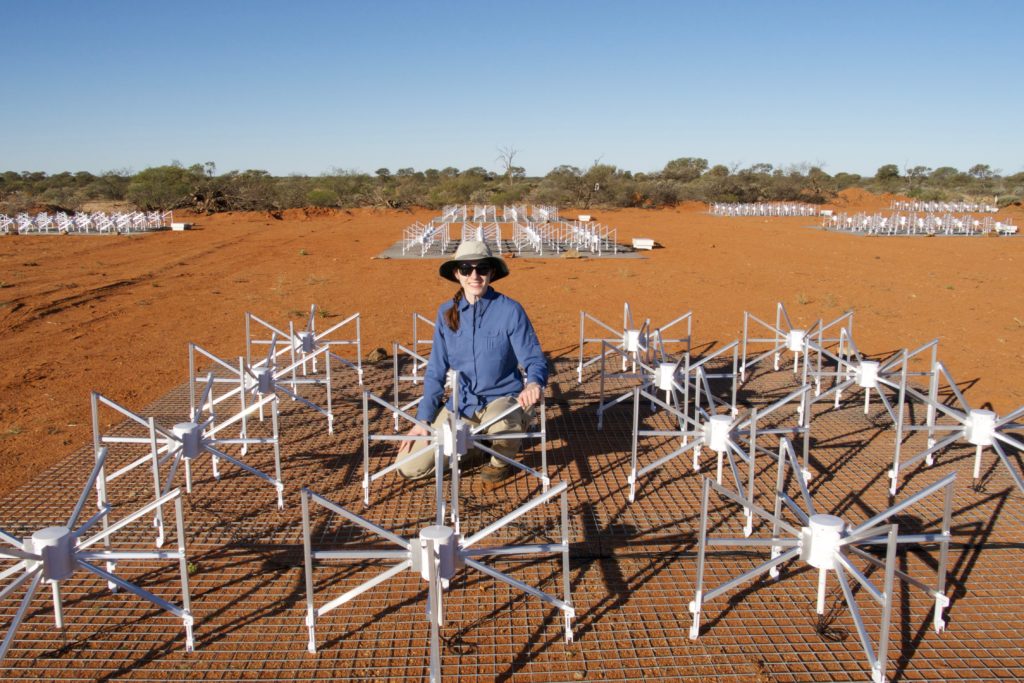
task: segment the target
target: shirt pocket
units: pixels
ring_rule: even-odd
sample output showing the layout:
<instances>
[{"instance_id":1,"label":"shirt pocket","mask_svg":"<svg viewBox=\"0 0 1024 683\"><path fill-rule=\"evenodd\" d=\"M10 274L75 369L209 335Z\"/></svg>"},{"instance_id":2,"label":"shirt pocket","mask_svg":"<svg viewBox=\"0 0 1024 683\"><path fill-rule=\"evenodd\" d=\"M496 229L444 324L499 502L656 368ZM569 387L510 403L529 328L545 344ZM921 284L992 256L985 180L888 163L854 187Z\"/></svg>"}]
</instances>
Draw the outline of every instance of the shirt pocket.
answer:
<instances>
[{"instance_id":1,"label":"shirt pocket","mask_svg":"<svg viewBox=\"0 0 1024 683\"><path fill-rule=\"evenodd\" d=\"M492 352L504 353L508 349L509 345L508 337L503 330L483 330L484 347L487 351Z\"/></svg>"}]
</instances>

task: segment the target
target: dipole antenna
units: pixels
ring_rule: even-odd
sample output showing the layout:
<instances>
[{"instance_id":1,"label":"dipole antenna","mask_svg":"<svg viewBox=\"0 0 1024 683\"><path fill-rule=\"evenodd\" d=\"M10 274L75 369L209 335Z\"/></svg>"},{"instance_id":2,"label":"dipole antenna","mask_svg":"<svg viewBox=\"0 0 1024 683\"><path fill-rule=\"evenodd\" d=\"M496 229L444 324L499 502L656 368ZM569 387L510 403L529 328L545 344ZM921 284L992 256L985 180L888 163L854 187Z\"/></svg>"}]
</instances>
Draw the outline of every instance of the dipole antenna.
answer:
<instances>
[{"instance_id":1,"label":"dipole antenna","mask_svg":"<svg viewBox=\"0 0 1024 683\"><path fill-rule=\"evenodd\" d=\"M308 651L316 653L316 625L318 619L363 593L406 571L417 573L427 584L426 616L429 623L429 680L433 683L441 682L441 660L440 631L446 620L444 597L459 569L472 569L536 598L558 609L564 617L565 642L573 642L572 621L575 615L570 589L567 484L561 482L472 535L464 536L452 528L441 524L424 527L415 538L403 538L384 528L305 488L301 491L308 640ZM313 550L311 539L310 503L314 503L390 543L397 548L371 548L336 550ZM351 560L373 560L393 561L389 568L369 580L317 607L313 577L314 561ZM557 497L560 508L560 537L558 543L489 546L484 548L479 542ZM562 563L562 597L545 592L504 573L480 560L487 556L503 557L516 555L559 555Z\"/></svg>"},{"instance_id":2,"label":"dipole antenna","mask_svg":"<svg viewBox=\"0 0 1024 683\"><path fill-rule=\"evenodd\" d=\"M695 599L688 605L693 619L689 634L691 639L699 638L701 617L705 604L743 584L767 574L774 578L780 578L779 568L789 562L798 562L818 571L816 613L824 615L827 578L832 572L838 581L875 683L885 683L889 636L896 579L924 591L934 599L933 628L939 634L945 627L943 612L950 602L945 594L946 566L951 535L950 528L955 472L858 525L851 526L837 516L817 512L791 445L787 439L781 439L779 450L774 510L770 512L706 477L702 492ZM769 549L770 557L765 562L711 590L703 588L708 547ZM723 502L742 507L746 516L755 516L772 529L770 535L754 537L712 537L709 533L710 494L713 490ZM889 523L898 514L939 491L945 494L941 530L937 533L900 534L899 524ZM935 582L930 585L897 568L897 551L901 548L938 543L939 549ZM851 584L858 585L881 609L877 641L870 636ZM866 566L883 570L883 584L879 587L861 567ZM800 492L795 499L786 492L788 465ZM864 548L881 545L885 548L884 560Z\"/></svg>"},{"instance_id":3,"label":"dipole antenna","mask_svg":"<svg viewBox=\"0 0 1024 683\"><path fill-rule=\"evenodd\" d=\"M62 585L80 571L87 571L106 581L112 591L122 589L147 601L180 619L185 629L185 648L188 653L194 649L193 618L191 613L182 507L179 489L171 490L116 522L110 522L111 505L100 502L98 512L83 522L79 523L92 489L100 479L108 452L106 447L100 449L90 475L76 505L65 524L41 529L21 540L0 529L0 560L14 562L0 573L0 580L16 577L0 591L0 596L9 596L25 585L26 591L0 645L0 660L5 657L27 615L34 597L44 582L50 584L55 624L58 629L64 629ZM177 550L112 550L111 545L116 534L139 519L156 511L173 500L177 540ZM182 606L171 603L142 587L119 576L114 571L117 562L134 560L160 561L165 560L175 561L179 564Z\"/></svg>"}]
</instances>

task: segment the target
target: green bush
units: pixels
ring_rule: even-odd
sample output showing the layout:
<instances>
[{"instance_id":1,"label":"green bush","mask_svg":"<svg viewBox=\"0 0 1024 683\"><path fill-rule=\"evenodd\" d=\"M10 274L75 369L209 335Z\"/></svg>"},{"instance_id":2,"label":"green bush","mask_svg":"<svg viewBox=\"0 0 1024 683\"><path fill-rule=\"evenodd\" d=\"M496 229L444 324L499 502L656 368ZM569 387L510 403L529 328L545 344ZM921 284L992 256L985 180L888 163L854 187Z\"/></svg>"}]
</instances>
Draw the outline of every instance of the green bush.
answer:
<instances>
[{"instance_id":1,"label":"green bush","mask_svg":"<svg viewBox=\"0 0 1024 683\"><path fill-rule=\"evenodd\" d=\"M141 208L147 210L159 209L164 210L178 208L189 205L193 191L199 183L200 178L190 169L185 169L178 165L169 165L146 169L136 174L128 184L125 194L126 198Z\"/></svg>"},{"instance_id":2,"label":"green bush","mask_svg":"<svg viewBox=\"0 0 1024 683\"><path fill-rule=\"evenodd\" d=\"M832 176L815 166L801 165L782 169L763 162L738 170L695 157L680 157L667 162L659 172L635 174L610 164L595 163L585 170L571 165L559 165L542 177L527 178L520 167L508 165L496 173L481 167L416 170L379 168L374 174L335 169L318 177L295 175L278 177L260 169L217 173L213 161L186 167L176 163L146 169L134 175L126 171L108 171L98 176L88 173L0 172L0 211L9 214L43 205L75 210L88 201L129 201L146 210L187 207L202 211L269 210L307 206L346 207L371 206L384 208L479 203L502 205L517 203L551 204L566 207L659 207L690 200L731 202L786 201L827 202L839 191L852 187L905 194L923 199L992 201L997 196L1000 206L1019 201L1024 194L1024 172L1005 177L986 164L974 164L967 173L951 167L908 166L903 172L894 164L881 165L873 177L841 172Z\"/></svg>"},{"instance_id":3,"label":"green bush","mask_svg":"<svg viewBox=\"0 0 1024 683\"><path fill-rule=\"evenodd\" d=\"M319 207L337 207L339 204L339 197L334 191L323 188L315 188L307 193L306 200L309 205Z\"/></svg>"}]
</instances>

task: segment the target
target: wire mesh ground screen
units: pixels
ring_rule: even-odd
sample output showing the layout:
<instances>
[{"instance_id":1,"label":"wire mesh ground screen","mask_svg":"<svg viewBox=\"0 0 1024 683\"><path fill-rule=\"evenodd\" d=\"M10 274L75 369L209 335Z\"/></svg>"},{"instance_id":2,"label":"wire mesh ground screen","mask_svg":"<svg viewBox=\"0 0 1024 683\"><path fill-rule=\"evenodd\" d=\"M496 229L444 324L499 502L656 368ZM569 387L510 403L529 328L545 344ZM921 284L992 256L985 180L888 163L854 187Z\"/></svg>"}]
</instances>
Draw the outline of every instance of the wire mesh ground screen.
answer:
<instances>
[{"instance_id":1,"label":"wire mesh ground screen","mask_svg":"<svg viewBox=\"0 0 1024 683\"><path fill-rule=\"evenodd\" d=\"M630 401L607 409L597 430L598 369L590 368L578 383L576 359L558 358L547 393L547 460L551 483L568 483L570 567L574 641L567 644L560 610L489 576L463 568L456 573L445 596L440 668L446 680L484 681L679 680L769 681L870 680L870 672L838 586L829 585L824 615L816 613L817 574L800 565L783 566L780 578L759 578L702 607L700 639L691 640L688 604L694 597L703 479L714 472L714 457L706 452L696 473L689 455L671 460L637 483L635 501L628 502L634 413ZM389 475L373 485L370 506L363 506L363 388L351 373L339 373L334 384L334 434L328 432L322 415L284 397L280 402L280 444L284 507L278 510L275 487L223 462L217 481L206 462L195 463L191 493L182 493L195 650L186 653L181 620L123 590L112 594L100 577L80 573L63 584L63 629L55 629L50 595L43 589L32 602L0 668L4 679L117 680L426 681L430 669L426 585L418 572L402 572L318 619L316 654L308 651L300 489L306 487L405 539L436 522L434 479L411 482ZM893 602L888 673L890 680L1004 680L1024 675L1018 629L1024 614L1024 499L1005 468L988 456L975 486L971 476L975 448L953 445L930 467L902 472L897 500L957 471L946 582L946 631L932 631L933 600L921 592L897 585ZM888 508L894 428L877 401L865 415L862 396L853 391L834 409L831 400L813 405L809 490L818 510L857 524ZM0 527L18 539L66 521L96 460L91 446L78 451L0 503ZM523 473L489 488L475 474L487 459L465 461L459 497L461 533L468 536L542 492L542 482ZM386 562L369 560L318 564L313 578L318 596L338 596L380 574ZM498 544L558 543L558 505L541 506L496 532ZM703 585L718 586L767 560L769 548L709 548L705 561ZM793 370L765 366L750 372L737 397L744 408L768 406L797 386ZM561 563L552 557L507 557L489 561L508 576L548 593L560 593ZM166 601L181 602L179 575L173 563L145 560L117 565L122 576ZM311 512L311 542L319 548L371 547L380 540L324 510ZM136 510L153 500L153 478L140 467L109 488L108 500L115 509ZM139 413L170 425L181 422L191 409L187 383ZM937 531L943 515L941 495L897 516L901 530ZM916 578L935 574L935 553L913 548L898 555L898 569ZM742 509L713 501L706 521L712 529L742 534ZM151 517L143 517L121 531L126 546L152 550L155 533ZM391 361L364 367L365 388L384 397L392 391ZM775 482L775 462L758 460L755 497L760 500ZM672 428L670 413L641 407L640 420L652 431ZM273 449L252 447L245 459L256 470L274 472ZM14 590L0 599L0 618L9 625L20 606L21 595ZM368 454L375 470L391 463L394 444L375 443ZM642 457L652 460L676 447L669 438L645 440ZM393 431L391 414L370 410L371 431ZM878 609L860 590L863 621L877 630ZM270 435L270 421L252 419L249 435ZM536 467L540 447L531 444L519 457ZM909 436L907 452L924 448L924 434ZM112 445L111 463L131 457ZM176 543L173 525L167 525L168 547ZM308 400L324 405L314 386Z\"/></svg>"}]
</instances>

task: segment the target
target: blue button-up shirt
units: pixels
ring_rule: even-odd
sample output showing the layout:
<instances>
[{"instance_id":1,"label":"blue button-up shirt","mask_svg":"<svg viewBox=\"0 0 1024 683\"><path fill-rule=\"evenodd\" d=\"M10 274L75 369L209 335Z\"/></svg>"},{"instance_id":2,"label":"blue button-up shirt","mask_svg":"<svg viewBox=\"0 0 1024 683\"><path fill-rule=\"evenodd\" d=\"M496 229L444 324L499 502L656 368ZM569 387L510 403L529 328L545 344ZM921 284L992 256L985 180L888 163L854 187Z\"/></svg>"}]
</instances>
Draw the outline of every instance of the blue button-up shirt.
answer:
<instances>
[{"instance_id":1,"label":"blue button-up shirt","mask_svg":"<svg viewBox=\"0 0 1024 683\"><path fill-rule=\"evenodd\" d=\"M432 348L424 380L424 394L417 411L417 419L430 423L435 419L441 408L447 372L450 368L459 372L460 381L459 390L460 414L469 417L495 399L505 396L516 396L524 389L524 379L519 368L525 369L526 381L545 386L548 378L547 365L535 332L520 303L489 288L472 306L463 298L458 302L460 317L459 329L452 332L443 316L455 303L450 299L440 306L436 317ZM454 410L449 397L446 408Z\"/></svg>"}]
</instances>

